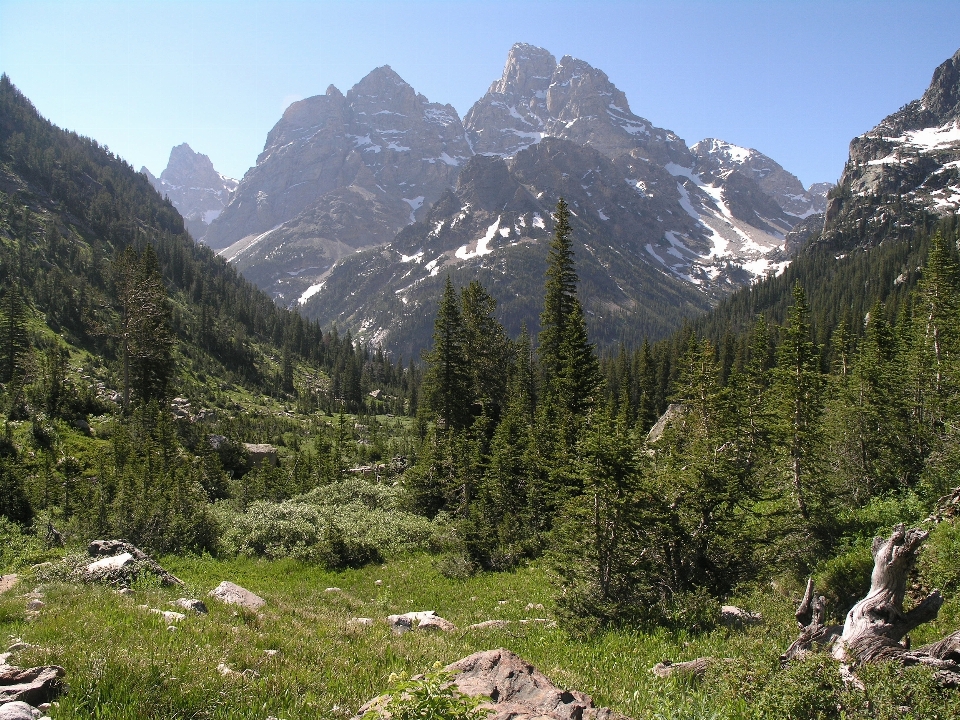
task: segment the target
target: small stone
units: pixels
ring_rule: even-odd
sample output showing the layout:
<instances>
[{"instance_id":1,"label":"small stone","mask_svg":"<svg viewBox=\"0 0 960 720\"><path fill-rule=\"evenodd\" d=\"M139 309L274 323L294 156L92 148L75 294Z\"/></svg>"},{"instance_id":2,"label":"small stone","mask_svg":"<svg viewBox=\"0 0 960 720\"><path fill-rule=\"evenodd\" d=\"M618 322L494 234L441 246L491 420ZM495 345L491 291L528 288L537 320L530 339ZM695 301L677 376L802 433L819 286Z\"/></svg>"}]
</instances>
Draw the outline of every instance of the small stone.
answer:
<instances>
[{"instance_id":1,"label":"small stone","mask_svg":"<svg viewBox=\"0 0 960 720\"><path fill-rule=\"evenodd\" d=\"M279 654L280 651L276 649L268 649L264 651L266 656L270 657L274 657Z\"/></svg>"},{"instance_id":2,"label":"small stone","mask_svg":"<svg viewBox=\"0 0 960 720\"><path fill-rule=\"evenodd\" d=\"M184 620L186 616L184 614L172 611L166 611L158 609L150 609L150 612L161 615L164 621L169 624L169 623L178 622Z\"/></svg>"},{"instance_id":3,"label":"small stone","mask_svg":"<svg viewBox=\"0 0 960 720\"><path fill-rule=\"evenodd\" d=\"M497 619L495 620L490 620L484 621L468 626L466 630L479 630L493 628L503 628L507 626L508 622L509 621Z\"/></svg>"},{"instance_id":4,"label":"small stone","mask_svg":"<svg viewBox=\"0 0 960 720\"><path fill-rule=\"evenodd\" d=\"M541 603L529 603L525 606L525 610L532 610L537 609L541 610L544 609L544 605Z\"/></svg>"},{"instance_id":5,"label":"small stone","mask_svg":"<svg viewBox=\"0 0 960 720\"><path fill-rule=\"evenodd\" d=\"M499 603L498 604L502 606L507 604L511 601L507 600L501 600L497 602Z\"/></svg>"},{"instance_id":6,"label":"small stone","mask_svg":"<svg viewBox=\"0 0 960 720\"><path fill-rule=\"evenodd\" d=\"M117 594L124 596L131 596L135 593L130 587L124 587L117 590Z\"/></svg>"},{"instance_id":7,"label":"small stone","mask_svg":"<svg viewBox=\"0 0 960 720\"><path fill-rule=\"evenodd\" d=\"M198 614L208 614L208 609L202 601L195 599L180 598L169 603L171 605L192 611Z\"/></svg>"},{"instance_id":8,"label":"small stone","mask_svg":"<svg viewBox=\"0 0 960 720\"><path fill-rule=\"evenodd\" d=\"M377 586L381 586L383 583L383 581L381 580L376 580L374 584Z\"/></svg>"},{"instance_id":9,"label":"small stone","mask_svg":"<svg viewBox=\"0 0 960 720\"><path fill-rule=\"evenodd\" d=\"M127 551L118 555L101 559L89 564L86 569L88 574L94 574L102 572L120 569L125 567L134 561L133 555Z\"/></svg>"},{"instance_id":10,"label":"small stone","mask_svg":"<svg viewBox=\"0 0 960 720\"><path fill-rule=\"evenodd\" d=\"M342 592L342 590L338 587L326 587L324 591L325 593L338 592Z\"/></svg>"},{"instance_id":11,"label":"small stone","mask_svg":"<svg viewBox=\"0 0 960 720\"><path fill-rule=\"evenodd\" d=\"M174 625L168 625L166 629L170 632L175 632L179 629Z\"/></svg>"},{"instance_id":12,"label":"small stone","mask_svg":"<svg viewBox=\"0 0 960 720\"><path fill-rule=\"evenodd\" d=\"M45 607L45 603L42 600L34 599L27 604L27 609L33 611L38 611L44 607Z\"/></svg>"}]
</instances>

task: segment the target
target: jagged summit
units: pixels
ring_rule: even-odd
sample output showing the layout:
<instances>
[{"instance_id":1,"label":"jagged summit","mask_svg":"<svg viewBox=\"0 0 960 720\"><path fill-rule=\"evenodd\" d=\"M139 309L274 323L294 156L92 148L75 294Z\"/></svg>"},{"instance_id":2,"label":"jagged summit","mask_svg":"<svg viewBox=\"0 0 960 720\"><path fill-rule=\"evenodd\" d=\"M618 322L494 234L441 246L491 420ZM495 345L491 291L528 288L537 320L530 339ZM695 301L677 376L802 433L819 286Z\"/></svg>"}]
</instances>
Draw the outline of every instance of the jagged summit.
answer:
<instances>
[{"instance_id":1,"label":"jagged summit","mask_svg":"<svg viewBox=\"0 0 960 720\"><path fill-rule=\"evenodd\" d=\"M210 223L218 217L230 200L238 182L217 172L208 156L196 152L185 142L171 149L167 166L158 179L145 167L141 169L158 192L169 197L183 217L188 230L195 239L204 237Z\"/></svg>"},{"instance_id":2,"label":"jagged summit","mask_svg":"<svg viewBox=\"0 0 960 720\"><path fill-rule=\"evenodd\" d=\"M827 210L823 241L842 246L852 242L871 244L897 228L892 223L901 223L904 229L918 221L924 213L945 214L960 211L960 49L936 69L929 86L920 99L911 102L882 120L876 127L851 141L849 158L840 181L841 191L831 202Z\"/></svg>"},{"instance_id":3,"label":"jagged summit","mask_svg":"<svg viewBox=\"0 0 960 720\"><path fill-rule=\"evenodd\" d=\"M246 173L230 205L204 237L254 282L285 304L298 305L311 317L351 328L357 336L391 343L402 325L388 319L403 313L422 325L440 266L455 272L497 273L486 281L514 294L500 297L506 312L536 322L533 269L541 267L553 207L560 195L568 200L589 257L591 284L597 295L591 307L598 320L611 312L631 314L654 335L664 333L667 320L640 317L669 297L673 307L698 308L787 263L786 236L799 219L811 214L813 202L798 180L765 155L718 140L704 141L692 152L682 138L636 114L624 94L603 71L567 54L558 58L544 48L519 43L510 48L501 74L462 120L452 106L429 101L387 65L372 70L345 93L330 85L325 94L293 102L270 132L256 166ZM407 325L409 337L430 336L421 325Z\"/></svg>"},{"instance_id":4,"label":"jagged summit","mask_svg":"<svg viewBox=\"0 0 960 720\"><path fill-rule=\"evenodd\" d=\"M803 219L826 210L826 193L833 184L821 183L806 190L797 177L783 169L777 162L755 149L742 147L716 138L705 138L690 148L697 161L696 169L703 174L710 176L715 184L730 184L732 173L738 172L754 180L762 191L776 202L784 213L796 219Z\"/></svg>"}]
</instances>

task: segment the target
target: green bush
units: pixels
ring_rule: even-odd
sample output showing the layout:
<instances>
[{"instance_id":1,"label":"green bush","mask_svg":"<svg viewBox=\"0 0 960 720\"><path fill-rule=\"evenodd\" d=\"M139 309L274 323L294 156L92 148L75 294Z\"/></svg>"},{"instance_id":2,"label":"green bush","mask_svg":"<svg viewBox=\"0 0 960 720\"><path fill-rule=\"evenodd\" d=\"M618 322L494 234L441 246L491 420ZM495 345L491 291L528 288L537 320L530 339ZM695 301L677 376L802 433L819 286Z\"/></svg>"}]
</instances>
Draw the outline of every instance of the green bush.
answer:
<instances>
[{"instance_id":1,"label":"green bush","mask_svg":"<svg viewBox=\"0 0 960 720\"><path fill-rule=\"evenodd\" d=\"M443 519L431 521L421 516L385 507L393 504L393 500L362 481L358 483L346 482L334 488L322 488L295 499L282 502L259 501L251 504L246 511L224 519L225 531L222 538L222 547L228 552L274 559L287 557L332 567L353 567L380 560L383 556L430 550L437 542L436 538L447 530Z\"/></svg>"},{"instance_id":2,"label":"green bush","mask_svg":"<svg viewBox=\"0 0 960 720\"><path fill-rule=\"evenodd\" d=\"M870 587L870 579L874 564L869 541L863 540L857 542L854 546L823 563L815 578L816 590L827 599L827 611L829 615L839 619L857 602L866 595Z\"/></svg>"},{"instance_id":3,"label":"green bush","mask_svg":"<svg viewBox=\"0 0 960 720\"><path fill-rule=\"evenodd\" d=\"M477 708L482 699L463 695L453 683L452 675L441 670L441 664L436 662L432 671L422 676L408 679L392 674L390 678L391 684L386 698L363 715L363 720L379 720L386 717L392 720L482 720L490 715L490 711Z\"/></svg>"},{"instance_id":4,"label":"green bush","mask_svg":"<svg viewBox=\"0 0 960 720\"><path fill-rule=\"evenodd\" d=\"M960 527L954 521L940 523L933 529L918 562L918 569L923 585L929 588L938 588L949 596L960 590L960 564L956 561L960 554Z\"/></svg>"}]
</instances>

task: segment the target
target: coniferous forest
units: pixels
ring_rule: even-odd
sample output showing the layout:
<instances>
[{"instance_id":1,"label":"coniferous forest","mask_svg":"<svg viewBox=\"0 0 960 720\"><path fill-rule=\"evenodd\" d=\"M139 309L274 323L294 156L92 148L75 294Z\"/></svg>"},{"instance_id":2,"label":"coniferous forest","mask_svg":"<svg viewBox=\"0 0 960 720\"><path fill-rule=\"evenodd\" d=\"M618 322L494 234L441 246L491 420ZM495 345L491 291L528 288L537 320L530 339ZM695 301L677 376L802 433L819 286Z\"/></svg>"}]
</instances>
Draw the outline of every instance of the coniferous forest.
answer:
<instances>
[{"instance_id":1,"label":"coniferous forest","mask_svg":"<svg viewBox=\"0 0 960 720\"><path fill-rule=\"evenodd\" d=\"M901 523L922 524L960 484L960 261L957 217L934 219L868 249L805 247L786 270L735 294L664 341L597 348L587 334L567 207L561 199L554 214L538 334L506 335L494 299L480 283L444 286L430 348L419 358L392 357L277 306L210 250L192 241L174 207L110 149L48 123L5 76L0 81L0 466L0 568L33 577L38 587L65 582L56 565L95 538L122 538L173 563L199 587L202 561L263 578L278 568L344 584L413 567L454 596L496 594L513 581L544 601L558 627L528 641L560 654L648 636L675 648L721 636L718 607L732 598L752 598L772 617L789 617L803 581L814 575L833 616L841 617L870 587L872 539ZM862 701L819 659L781 671L778 661L740 674L724 668L694 687L677 680L662 693L687 717L874 717L886 696L913 688L906 717L948 717L958 701L924 676L884 675ZM954 599L960 588L952 523L942 525L910 590L937 587ZM201 698L167 689L148 693L151 717L249 717L204 707ZM605 698L639 717L667 717L661 704L600 684ZM84 676L63 706L79 718L94 705L96 682ZM393 609L398 600L377 584L377 599L347 598L338 613ZM292 689L284 709L302 718L316 712L309 677ZM352 702L383 686L384 677L370 676L364 685L338 690ZM29 626L3 604L0 622L25 635ZM265 620L239 615L240 632L265 632ZM439 641L423 652L453 652ZM383 661L399 667L405 650ZM944 616L960 619L959 601Z\"/></svg>"}]
</instances>

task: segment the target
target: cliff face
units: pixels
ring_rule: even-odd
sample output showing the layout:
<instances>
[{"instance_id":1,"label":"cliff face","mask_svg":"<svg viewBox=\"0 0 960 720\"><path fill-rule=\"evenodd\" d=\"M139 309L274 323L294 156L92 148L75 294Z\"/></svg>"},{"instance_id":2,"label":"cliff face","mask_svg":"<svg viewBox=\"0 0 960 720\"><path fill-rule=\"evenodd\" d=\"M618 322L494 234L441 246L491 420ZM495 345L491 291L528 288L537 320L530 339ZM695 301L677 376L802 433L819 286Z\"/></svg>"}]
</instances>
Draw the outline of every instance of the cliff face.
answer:
<instances>
[{"instance_id":1,"label":"cliff face","mask_svg":"<svg viewBox=\"0 0 960 720\"><path fill-rule=\"evenodd\" d=\"M960 49L956 54L936 69L930 85L921 98L913 101L884 119L872 130L851 140L849 157L837 189L827 208L823 241L841 247L854 243L869 245L901 229L905 230L928 214L942 215L956 212L960 207Z\"/></svg>"}]
</instances>

